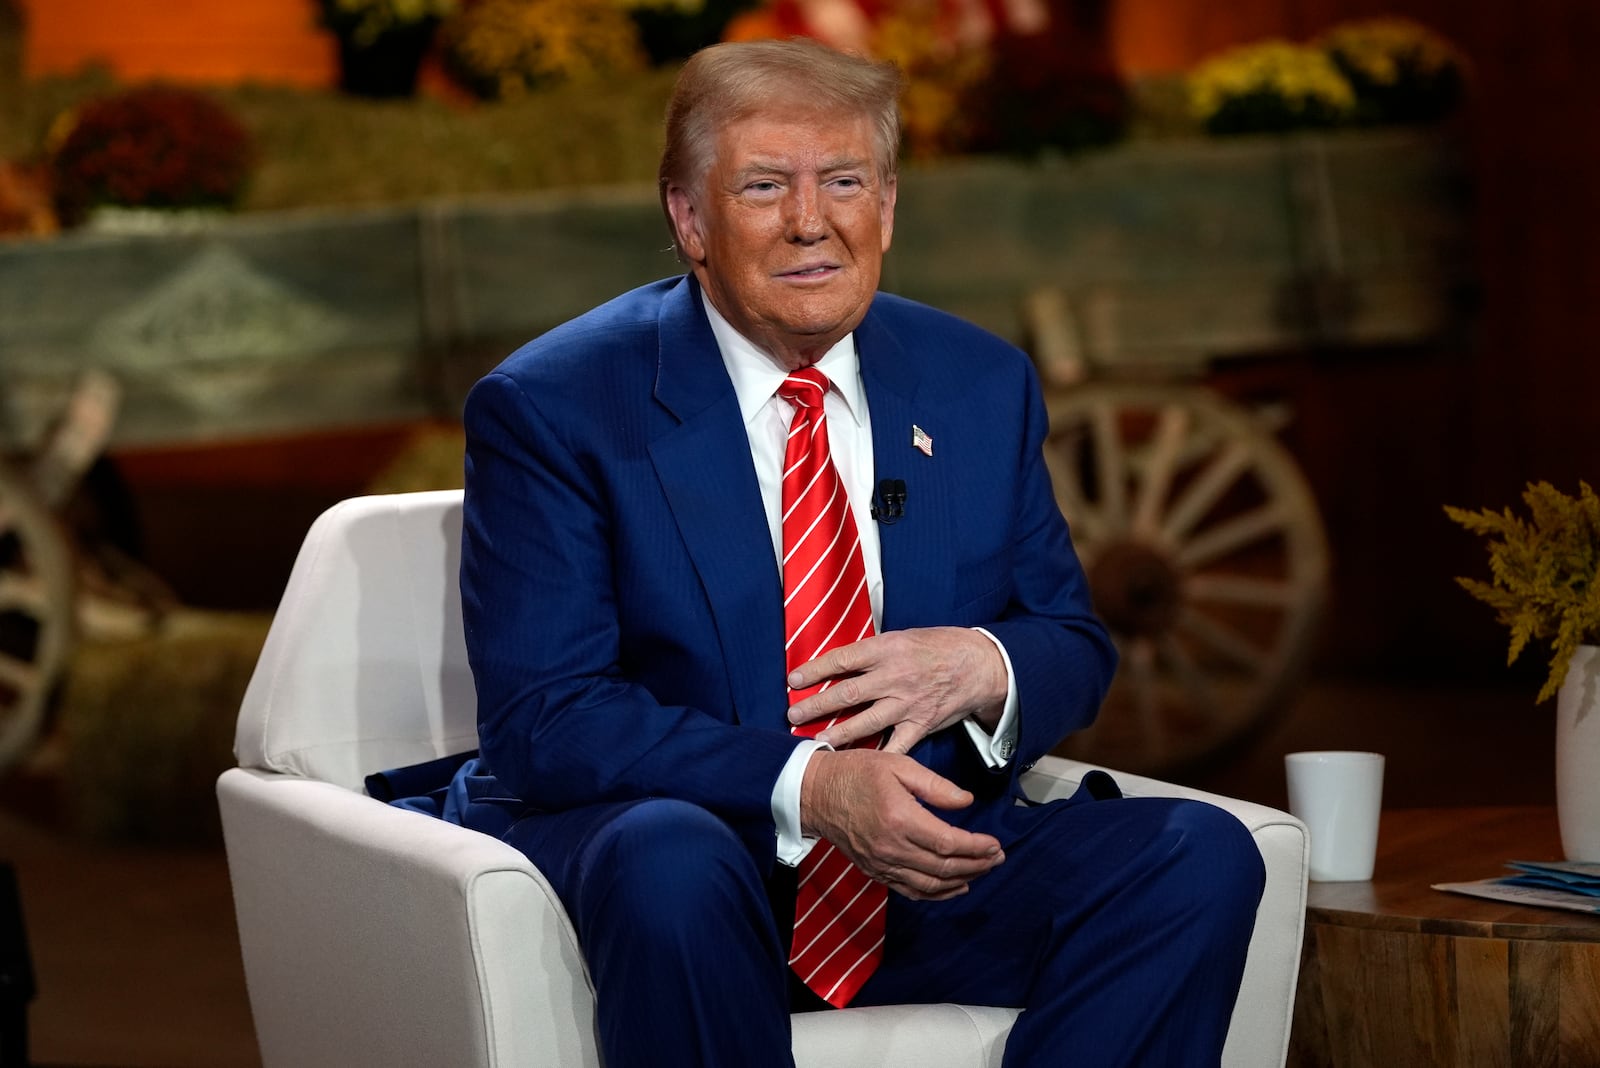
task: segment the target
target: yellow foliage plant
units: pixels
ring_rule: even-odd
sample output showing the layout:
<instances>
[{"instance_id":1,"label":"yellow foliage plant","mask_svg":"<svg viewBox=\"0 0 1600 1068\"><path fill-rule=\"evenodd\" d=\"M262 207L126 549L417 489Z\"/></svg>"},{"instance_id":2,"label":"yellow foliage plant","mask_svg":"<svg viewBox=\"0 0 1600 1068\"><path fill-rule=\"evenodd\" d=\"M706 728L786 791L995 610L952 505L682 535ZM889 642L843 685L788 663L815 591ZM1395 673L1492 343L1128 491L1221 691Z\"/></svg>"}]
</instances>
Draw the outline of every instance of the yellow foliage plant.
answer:
<instances>
[{"instance_id":1,"label":"yellow foliage plant","mask_svg":"<svg viewBox=\"0 0 1600 1068\"><path fill-rule=\"evenodd\" d=\"M1468 593L1496 610L1499 621L1510 628L1508 663L1514 662L1531 641L1548 641L1553 651L1549 675L1537 698L1541 703L1559 690L1577 647L1600 640L1600 497L1583 481L1577 498L1566 496L1548 482L1530 483L1522 497L1529 509L1529 518L1516 517L1508 507L1499 513L1486 509L1476 512L1445 506L1449 518L1488 540L1491 582L1462 577L1456 580Z\"/></svg>"},{"instance_id":2,"label":"yellow foliage plant","mask_svg":"<svg viewBox=\"0 0 1600 1068\"><path fill-rule=\"evenodd\" d=\"M458 0L320 0L320 20L322 25L354 40L359 46L370 47L383 35L414 26L434 24L457 13Z\"/></svg>"},{"instance_id":3,"label":"yellow foliage plant","mask_svg":"<svg viewBox=\"0 0 1600 1068\"><path fill-rule=\"evenodd\" d=\"M1350 82L1357 96L1358 121L1373 123L1420 123L1440 120L1456 109L1462 96L1469 64L1466 56L1447 39L1419 23L1401 17L1379 17L1340 23L1315 42L1331 57Z\"/></svg>"},{"instance_id":4,"label":"yellow foliage plant","mask_svg":"<svg viewBox=\"0 0 1600 1068\"><path fill-rule=\"evenodd\" d=\"M1356 98L1353 88L1331 58L1320 49L1275 39L1232 48L1201 63L1187 77L1192 114L1213 134L1282 132L1287 130L1340 125L1354 113Z\"/></svg>"},{"instance_id":5,"label":"yellow foliage plant","mask_svg":"<svg viewBox=\"0 0 1600 1068\"><path fill-rule=\"evenodd\" d=\"M969 136L970 116L964 113L965 96L990 73L989 50L961 41L947 19L942 22L936 5L923 0L900 0L879 20L874 29L872 52L877 58L895 63L904 74L905 82L901 103L905 155L919 161L959 152Z\"/></svg>"},{"instance_id":6,"label":"yellow foliage plant","mask_svg":"<svg viewBox=\"0 0 1600 1068\"><path fill-rule=\"evenodd\" d=\"M621 5L593 0L480 0L444 26L444 52L450 70L470 88L485 98L513 99L543 86L636 72L647 66L636 24Z\"/></svg>"}]
</instances>

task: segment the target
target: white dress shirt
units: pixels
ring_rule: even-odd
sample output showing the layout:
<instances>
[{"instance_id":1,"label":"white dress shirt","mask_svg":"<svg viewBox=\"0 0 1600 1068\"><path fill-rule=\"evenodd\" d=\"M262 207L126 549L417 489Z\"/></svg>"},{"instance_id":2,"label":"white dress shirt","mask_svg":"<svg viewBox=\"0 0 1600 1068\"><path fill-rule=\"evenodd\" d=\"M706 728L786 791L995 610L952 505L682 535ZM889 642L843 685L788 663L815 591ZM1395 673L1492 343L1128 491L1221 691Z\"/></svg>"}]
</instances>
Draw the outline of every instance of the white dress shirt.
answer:
<instances>
[{"instance_id":1,"label":"white dress shirt","mask_svg":"<svg viewBox=\"0 0 1600 1068\"><path fill-rule=\"evenodd\" d=\"M835 345L815 365L833 383L824 400L832 459L844 482L859 535L876 633L882 625L883 584L878 526L869 513L875 472L870 417L852 333ZM782 475L788 429L795 408L775 394L789 372L738 332L706 299L705 307L744 420L777 564L782 567ZM824 744L808 739L795 750L776 782L771 805L778 832L777 858L793 866L804 857L816 840L801 834L799 789L809 757ZM992 736L970 717L962 722L981 756L992 767L1003 767L1016 747L1018 698L1011 664L1002 643L986 630L974 628L994 642L1005 664L1008 687L1002 718Z\"/></svg>"}]
</instances>

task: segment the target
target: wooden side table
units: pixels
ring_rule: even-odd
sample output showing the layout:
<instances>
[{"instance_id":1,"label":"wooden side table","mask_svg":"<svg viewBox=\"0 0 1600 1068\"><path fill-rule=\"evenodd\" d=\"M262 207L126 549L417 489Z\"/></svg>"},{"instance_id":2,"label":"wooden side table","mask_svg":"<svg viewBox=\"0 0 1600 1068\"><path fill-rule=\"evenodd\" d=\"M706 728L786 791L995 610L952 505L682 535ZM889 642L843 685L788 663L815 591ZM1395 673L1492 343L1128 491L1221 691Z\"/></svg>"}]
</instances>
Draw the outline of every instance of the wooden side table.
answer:
<instances>
[{"instance_id":1,"label":"wooden side table","mask_svg":"<svg viewBox=\"0 0 1600 1068\"><path fill-rule=\"evenodd\" d=\"M1374 879L1364 883L1310 883L1305 937L1288 1062L1293 1068L1449 1068L1511 1068L1515 1066L1570 1068L1600 1066L1600 915L1527 907L1432 890L1432 883L1475 880L1503 874L1505 860L1556 860L1562 856L1553 808L1400 809L1383 813Z\"/></svg>"}]
</instances>

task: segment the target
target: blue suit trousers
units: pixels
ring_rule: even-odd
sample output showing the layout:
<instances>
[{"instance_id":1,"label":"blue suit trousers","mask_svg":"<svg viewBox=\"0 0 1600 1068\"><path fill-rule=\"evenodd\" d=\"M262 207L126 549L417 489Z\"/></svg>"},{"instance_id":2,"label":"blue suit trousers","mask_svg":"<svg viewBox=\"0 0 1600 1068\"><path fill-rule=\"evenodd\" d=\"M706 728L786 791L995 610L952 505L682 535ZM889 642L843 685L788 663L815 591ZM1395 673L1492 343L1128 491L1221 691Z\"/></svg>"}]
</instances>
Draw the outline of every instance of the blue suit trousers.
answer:
<instances>
[{"instance_id":1,"label":"blue suit trousers","mask_svg":"<svg viewBox=\"0 0 1600 1068\"><path fill-rule=\"evenodd\" d=\"M1251 836L1233 815L1201 802L1148 798L1091 801L1083 790L1072 799L1032 806L999 799L967 826L997 835L1007 853L1004 863L949 902L918 902L890 893L884 962L859 994L855 1005L950 1002L1023 1008L1004 1051L1006 1068L1218 1065L1264 883L1264 864ZM780 1068L790 1064L789 915L774 916L769 883L737 833L711 813L681 800L648 799L523 817L504 834L550 878L576 927L596 989L600 1043L608 1068Z\"/></svg>"}]
</instances>

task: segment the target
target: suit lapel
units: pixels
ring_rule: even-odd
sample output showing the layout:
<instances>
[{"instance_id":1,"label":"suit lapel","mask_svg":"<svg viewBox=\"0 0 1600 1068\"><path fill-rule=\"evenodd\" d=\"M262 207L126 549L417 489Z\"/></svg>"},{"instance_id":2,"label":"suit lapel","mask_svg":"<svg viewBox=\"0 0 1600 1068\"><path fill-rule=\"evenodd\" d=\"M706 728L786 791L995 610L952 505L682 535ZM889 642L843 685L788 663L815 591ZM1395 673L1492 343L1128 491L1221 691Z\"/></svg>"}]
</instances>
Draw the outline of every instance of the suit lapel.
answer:
<instances>
[{"instance_id":1,"label":"suit lapel","mask_svg":"<svg viewBox=\"0 0 1600 1068\"><path fill-rule=\"evenodd\" d=\"M915 353L882 326L877 315L870 312L855 334L871 418L876 480L903 479L907 485L904 517L893 523L878 523L884 583L883 630L920 626L942 616L948 599L948 574L952 560L954 517L950 465L920 453L911 443L914 424L938 438L937 415L921 397L922 372Z\"/></svg>"},{"instance_id":2,"label":"suit lapel","mask_svg":"<svg viewBox=\"0 0 1600 1068\"><path fill-rule=\"evenodd\" d=\"M758 725L783 726L781 719L765 723L785 707L781 585L737 400L703 311L697 286L687 280L664 298L660 324L660 350L655 396L678 424L651 442L650 451L657 476L684 543L706 593L728 672L736 719Z\"/></svg>"}]
</instances>

